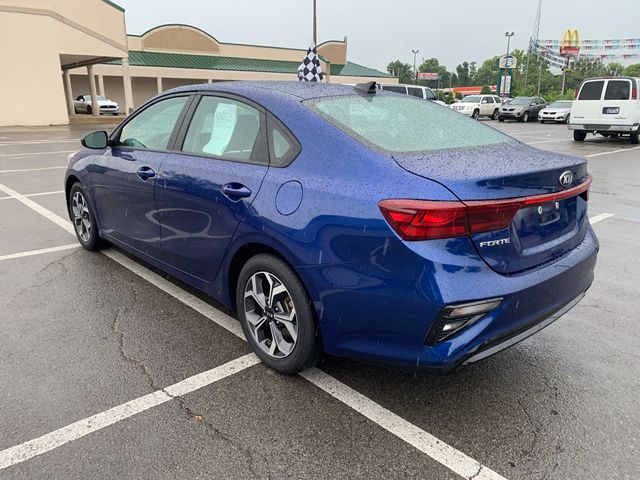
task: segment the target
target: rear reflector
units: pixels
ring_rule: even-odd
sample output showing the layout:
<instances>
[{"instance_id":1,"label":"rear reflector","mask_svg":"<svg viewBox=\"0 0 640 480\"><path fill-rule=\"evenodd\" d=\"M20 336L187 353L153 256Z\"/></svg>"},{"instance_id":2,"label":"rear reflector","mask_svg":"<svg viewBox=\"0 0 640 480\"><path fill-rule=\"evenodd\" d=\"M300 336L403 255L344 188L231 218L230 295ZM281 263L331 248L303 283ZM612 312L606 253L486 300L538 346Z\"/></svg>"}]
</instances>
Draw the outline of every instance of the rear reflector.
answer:
<instances>
[{"instance_id":1,"label":"rear reflector","mask_svg":"<svg viewBox=\"0 0 640 480\"><path fill-rule=\"evenodd\" d=\"M568 199L579 195L588 201L588 190L593 179L589 175L586 181L579 185L557 193L497 200L477 201L437 201L402 199L390 199L379 202L379 207L384 217L396 233L405 240L424 240L456 237L508 228L518 210L525 207Z\"/></svg>"}]
</instances>

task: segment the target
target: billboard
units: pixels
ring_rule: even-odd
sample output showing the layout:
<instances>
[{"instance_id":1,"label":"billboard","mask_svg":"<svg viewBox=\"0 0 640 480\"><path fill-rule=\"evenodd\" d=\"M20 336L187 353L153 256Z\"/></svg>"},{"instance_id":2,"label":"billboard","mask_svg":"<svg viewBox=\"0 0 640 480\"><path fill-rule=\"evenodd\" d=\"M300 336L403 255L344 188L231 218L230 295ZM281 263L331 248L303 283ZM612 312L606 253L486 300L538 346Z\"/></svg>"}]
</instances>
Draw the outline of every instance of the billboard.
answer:
<instances>
[{"instance_id":1,"label":"billboard","mask_svg":"<svg viewBox=\"0 0 640 480\"><path fill-rule=\"evenodd\" d=\"M502 69L512 69L516 67L517 65L517 60L515 56L511 55L504 55L499 58L499 68Z\"/></svg>"},{"instance_id":2,"label":"billboard","mask_svg":"<svg viewBox=\"0 0 640 480\"><path fill-rule=\"evenodd\" d=\"M417 74L417 78L423 80L439 80L440 76L437 72L418 72Z\"/></svg>"}]
</instances>

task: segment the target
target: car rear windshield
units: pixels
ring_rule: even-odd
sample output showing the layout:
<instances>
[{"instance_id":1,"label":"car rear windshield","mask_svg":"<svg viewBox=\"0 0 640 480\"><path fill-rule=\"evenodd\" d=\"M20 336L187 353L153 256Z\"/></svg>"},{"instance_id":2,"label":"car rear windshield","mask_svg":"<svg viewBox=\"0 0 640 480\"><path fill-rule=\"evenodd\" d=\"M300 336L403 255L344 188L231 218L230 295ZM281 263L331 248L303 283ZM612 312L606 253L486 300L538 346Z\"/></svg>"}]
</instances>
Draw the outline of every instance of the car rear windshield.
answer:
<instances>
[{"instance_id":1,"label":"car rear windshield","mask_svg":"<svg viewBox=\"0 0 640 480\"><path fill-rule=\"evenodd\" d=\"M417 152L491 145L510 143L512 139L499 131L435 103L423 101L409 97L375 94L367 95L328 97L309 100L304 103L328 121L365 144L389 152Z\"/></svg>"},{"instance_id":2,"label":"car rear windshield","mask_svg":"<svg viewBox=\"0 0 640 480\"><path fill-rule=\"evenodd\" d=\"M599 81L592 81L584 83L581 89L577 100L600 100L604 83L603 79Z\"/></svg>"}]
</instances>

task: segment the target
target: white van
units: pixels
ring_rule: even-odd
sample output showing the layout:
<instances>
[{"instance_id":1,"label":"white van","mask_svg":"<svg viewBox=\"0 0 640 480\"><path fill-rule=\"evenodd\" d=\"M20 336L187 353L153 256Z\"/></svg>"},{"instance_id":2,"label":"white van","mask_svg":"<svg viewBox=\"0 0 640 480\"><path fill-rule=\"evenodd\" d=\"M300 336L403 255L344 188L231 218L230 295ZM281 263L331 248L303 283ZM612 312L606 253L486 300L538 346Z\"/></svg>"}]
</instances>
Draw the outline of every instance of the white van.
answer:
<instances>
[{"instance_id":1,"label":"white van","mask_svg":"<svg viewBox=\"0 0 640 480\"><path fill-rule=\"evenodd\" d=\"M574 140L581 142L586 138L587 133L598 133L604 136L611 136L630 135L630 141L635 144L639 143L640 125L640 100L638 94L640 79L631 77L598 77L584 80L579 89L577 97L572 106L570 116L569 129L574 130Z\"/></svg>"},{"instance_id":2,"label":"white van","mask_svg":"<svg viewBox=\"0 0 640 480\"><path fill-rule=\"evenodd\" d=\"M433 90L428 87L411 84L380 84L380 88L383 90L388 91L405 94L432 101L442 105L446 105L445 103L437 99L437 96Z\"/></svg>"}]
</instances>

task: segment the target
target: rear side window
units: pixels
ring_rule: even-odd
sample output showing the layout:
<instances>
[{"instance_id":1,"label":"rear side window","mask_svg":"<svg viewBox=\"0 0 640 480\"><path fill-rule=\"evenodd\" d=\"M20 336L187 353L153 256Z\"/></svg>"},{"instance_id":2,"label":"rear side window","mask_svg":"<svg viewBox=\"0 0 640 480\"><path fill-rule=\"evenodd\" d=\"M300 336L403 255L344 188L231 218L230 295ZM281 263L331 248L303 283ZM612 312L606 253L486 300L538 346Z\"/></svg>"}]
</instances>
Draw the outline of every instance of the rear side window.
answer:
<instances>
[{"instance_id":1,"label":"rear side window","mask_svg":"<svg viewBox=\"0 0 640 480\"><path fill-rule=\"evenodd\" d=\"M196 154L204 154L231 160L254 161L265 164L268 160L263 139L262 114L256 109L250 106L232 99L212 96L203 96L200 101L190 124L183 144L182 151Z\"/></svg>"},{"instance_id":2,"label":"rear side window","mask_svg":"<svg viewBox=\"0 0 640 480\"><path fill-rule=\"evenodd\" d=\"M171 136L177 121L188 99L187 95L180 97L174 97L159 101L146 108L125 124L119 135L118 145L122 146L160 151L167 150Z\"/></svg>"},{"instance_id":3,"label":"rear side window","mask_svg":"<svg viewBox=\"0 0 640 480\"><path fill-rule=\"evenodd\" d=\"M609 80L606 88L605 95L605 100L628 100L630 96L631 87L630 81L626 80Z\"/></svg>"},{"instance_id":4,"label":"rear side window","mask_svg":"<svg viewBox=\"0 0 640 480\"><path fill-rule=\"evenodd\" d=\"M444 109L432 102L419 101L415 98L380 94L382 95L368 95L329 97L309 100L304 103L328 121L366 145L389 152L418 152L509 143L511 138L498 131L449 109Z\"/></svg>"},{"instance_id":5,"label":"rear side window","mask_svg":"<svg viewBox=\"0 0 640 480\"><path fill-rule=\"evenodd\" d=\"M385 85L384 87L383 85L383 90L385 90L397 93L401 93L406 94L407 92L406 87L402 86L389 86Z\"/></svg>"},{"instance_id":6,"label":"rear side window","mask_svg":"<svg viewBox=\"0 0 640 480\"><path fill-rule=\"evenodd\" d=\"M600 100L604 84L603 80L598 81L591 81L584 83L579 93L578 100Z\"/></svg>"},{"instance_id":7,"label":"rear side window","mask_svg":"<svg viewBox=\"0 0 640 480\"><path fill-rule=\"evenodd\" d=\"M420 98L424 98L422 89L414 87L407 87L409 95Z\"/></svg>"},{"instance_id":8,"label":"rear side window","mask_svg":"<svg viewBox=\"0 0 640 480\"><path fill-rule=\"evenodd\" d=\"M426 89L425 91L426 99L429 100L436 100L437 98L434 92L430 89Z\"/></svg>"},{"instance_id":9,"label":"rear side window","mask_svg":"<svg viewBox=\"0 0 640 480\"><path fill-rule=\"evenodd\" d=\"M494 103L494 101L492 97L484 97L486 102L484 103Z\"/></svg>"},{"instance_id":10,"label":"rear side window","mask_svg":"<svg viewBox=\"0 0 640 480\"><path fill-rule=\"evenodd\" d=\"M271 164L275 166L286 166L296 157L300 150L299 143L294 139L292 135L279 126L271 117L268 121L268 130Z\"/></svg>"}]
</instances>

